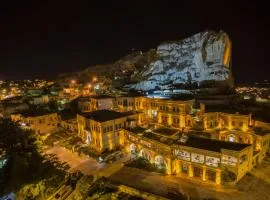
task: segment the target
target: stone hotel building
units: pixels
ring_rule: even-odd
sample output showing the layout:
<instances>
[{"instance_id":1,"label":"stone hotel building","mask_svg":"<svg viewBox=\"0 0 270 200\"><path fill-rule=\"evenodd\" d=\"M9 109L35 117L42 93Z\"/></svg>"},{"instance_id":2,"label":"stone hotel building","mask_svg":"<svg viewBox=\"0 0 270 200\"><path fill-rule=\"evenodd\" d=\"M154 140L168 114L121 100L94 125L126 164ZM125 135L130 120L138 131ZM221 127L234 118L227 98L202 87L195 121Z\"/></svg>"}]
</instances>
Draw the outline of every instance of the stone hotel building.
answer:
<instances>
[{"instance_id":1,"label":"stone hotel building","mask_svg":"<svg viewBox=\"0 0 270 200\"><path fill-rule=\"evenodd\" d=\"M113 102L113 110L98 110L81 114L77 116L78 128L78 133L81 138L91 146L100 152L106 149L112 149L118 146L122 146L129 153L131 157L143 157L160 168L164 168L167 174L172 174L177 176L188 177L218 184L223 184L222 177L226 174L230 174L232 178L231 182L236 183L249 171L256 165L259 164L269 151L270 135L270 125L259 121L253 120L251 115L242 115L238 113L206 112L204 104L196 105L194 100L184 100L161 99L142 97L116 97L109 100Z\"/></svg>"}]
</instances>

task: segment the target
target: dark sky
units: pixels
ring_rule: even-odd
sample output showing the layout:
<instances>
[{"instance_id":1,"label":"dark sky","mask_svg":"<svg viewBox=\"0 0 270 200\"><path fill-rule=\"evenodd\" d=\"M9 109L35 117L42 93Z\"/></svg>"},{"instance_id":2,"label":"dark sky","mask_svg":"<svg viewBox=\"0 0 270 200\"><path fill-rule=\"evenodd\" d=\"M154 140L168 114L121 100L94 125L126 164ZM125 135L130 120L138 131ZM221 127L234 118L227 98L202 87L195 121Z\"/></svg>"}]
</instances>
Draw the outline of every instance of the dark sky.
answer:
<instances>
[{"instance_id":1,"label":"dark sky","mask_svg":"<svg viewBox=\"0 0 270 200\"><path fill-rule=\"evenodd\" d=\"M75 0L71 1L62 1L58 0L48 1L7 0L0 3L0 78L10 79L39 78L52 78L62 72L79 71L91 65L100 64L113 61L131 52L132 47L138 50L147 50L155 47L163 41L174 40L179 40L206 29L223 30L228 33L231 38L233 46L233 74L236 82L240 83L258 80L269 79L269 65L267 61L270 55L270 33L267 17L270 11L267 11L268 6L251 1L237 4L238 0L230 1L185 1L154 1L112 1L112 3L102 0L96 2L92 0L86 1Z\"/></svg>"}]
</instances>

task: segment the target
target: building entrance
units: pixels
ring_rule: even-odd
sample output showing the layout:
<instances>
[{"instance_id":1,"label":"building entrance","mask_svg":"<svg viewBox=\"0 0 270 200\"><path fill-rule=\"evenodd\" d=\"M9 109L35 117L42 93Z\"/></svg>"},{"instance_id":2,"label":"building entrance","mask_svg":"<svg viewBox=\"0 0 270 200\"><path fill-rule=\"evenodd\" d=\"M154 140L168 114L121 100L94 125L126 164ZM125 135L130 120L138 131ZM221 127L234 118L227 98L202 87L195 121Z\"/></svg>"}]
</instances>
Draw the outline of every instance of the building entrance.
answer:
<instances>
[{"instance_id":1,"label":"building entrance","mask_svg":"<svg viewBox=\"0 0 270 200\"><path fill-rule=\"evenodd\" d=\"M194 176L197 177L202 177L203 170L201 169L203 168L197 167L194 166L193 168L194 170Z\"/></svg>"}]
</instances>

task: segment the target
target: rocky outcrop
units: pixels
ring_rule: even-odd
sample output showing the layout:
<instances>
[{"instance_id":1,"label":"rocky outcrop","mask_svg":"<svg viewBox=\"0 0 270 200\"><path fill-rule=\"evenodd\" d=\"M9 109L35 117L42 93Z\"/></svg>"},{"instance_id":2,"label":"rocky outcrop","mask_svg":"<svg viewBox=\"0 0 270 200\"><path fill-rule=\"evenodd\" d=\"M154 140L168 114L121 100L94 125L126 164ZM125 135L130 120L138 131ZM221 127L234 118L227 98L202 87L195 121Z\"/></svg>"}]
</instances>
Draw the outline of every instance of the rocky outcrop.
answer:
<instances>
[{"instance_id":1,"label":"rocky outcrop","mask_svg":"<svg viewBox=\"0 0 270 200\"><path fill-rule=\"evenodd\" d=\"M233 82L231 71L231 42L227 34L224 32L205 31L194 35L181 41L165 42L158 46L156 50L152 49L147 52L134 52L113 63L102 65L92 66L72 77L75 78L88 81L90 76L101 76L107 78L112 83L112 87L132 89L146 91L158 89L164 90L167 89L179 89L179 85L194 84L202 85L209 81L227 86L232 86Z\"/></svg>"},{"instance_id":2,"label":"rocky outcrop","mask_svg":"<svg viewBox=\"0 0 270 200\"><path fill-rule=\"evenodd\" d=\"M157 51L157 59L149 64L149 66L145 67L140 73L141 80L134 84L127 85L129 87L138 90L142 90L165 89L169 89L179 84L192 83L196 83L200 84L206 81L213 80L219 82L224 82L229 85L232 85L231 65L230 67L231 59L231 42L227 34L223 32L216 33L216 32L207 31L205 32L199 33L193 36L180 41L172 42L166 42L158 46Z\"/></svg>"}]
</instances>

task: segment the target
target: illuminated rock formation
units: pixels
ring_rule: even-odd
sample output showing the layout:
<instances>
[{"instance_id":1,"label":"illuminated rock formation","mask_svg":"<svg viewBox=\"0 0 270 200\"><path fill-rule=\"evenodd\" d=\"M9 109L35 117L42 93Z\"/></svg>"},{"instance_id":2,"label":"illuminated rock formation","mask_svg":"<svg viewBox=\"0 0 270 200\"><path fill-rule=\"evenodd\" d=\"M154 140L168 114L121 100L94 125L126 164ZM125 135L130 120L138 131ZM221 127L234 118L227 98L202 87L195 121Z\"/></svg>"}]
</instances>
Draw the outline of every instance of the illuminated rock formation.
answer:
<instances>
[{"instance_id":1,"label":"illuminated rock formation","mask_svg":"<svg viewBox=\"0 0 270 200\"><path fill-rule=\"evenodd\" d=\"M117 61L109 64L92 66L81 72L76 73L72 75L64 74L61 79L69 78L89 81L93 75L99 77L99 80L103 79L111 83L112 88L123 88L148 91L158 89L179 89L180 85L194 83L198 84L199 86L206 85L207 81L218 83L216 87L225 86L232 86L233 80L231 73L231 42L227 34L221 31L220 32L206 31L207 32L202 32L180 41L166 42L158 46L156 50L152 49L147 52L133 52Z\"/></svg>"},{"instance_id":2,"label":"illuminated rock formation","mask_svg":"<svg viewBox=\"0 0 270 200\"><path fill-rule=\"evenodd\" d=\"M157 88L164 89L168 89L177 84L182 83L193 83L195 82L199 84L204 81L213 80L219 82L224 82L230 85L232 84L231 67L231 42L227 34L222 31L218 33L214 32L205 32L199 33L193 36L180 41L163 43L157 47L157 55L158 57L155 61L151 62L149 66L144 68L139 74L141 81L139 81L135 84L128 86L138 90L149 90Z\"/></svg>"}]
</instances>

